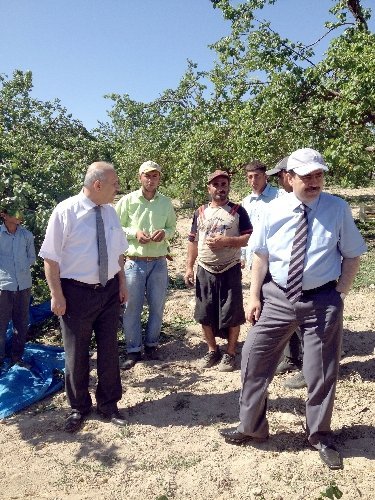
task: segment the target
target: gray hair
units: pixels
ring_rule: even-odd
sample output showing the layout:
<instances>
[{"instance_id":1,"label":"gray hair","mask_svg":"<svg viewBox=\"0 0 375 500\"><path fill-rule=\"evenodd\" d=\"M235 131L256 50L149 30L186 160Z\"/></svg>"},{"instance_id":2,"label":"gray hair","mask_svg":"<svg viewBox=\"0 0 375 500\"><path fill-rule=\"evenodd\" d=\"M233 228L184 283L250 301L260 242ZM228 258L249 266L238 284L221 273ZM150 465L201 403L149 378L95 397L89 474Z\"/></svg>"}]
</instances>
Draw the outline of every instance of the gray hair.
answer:
<instances>
[{"instance_id":1,"label":"gray hair","mask_svg":"<svg viewBox=\"0 0 375 500\"><path fill-rule=\"evenodd\" d=\"M104 181L106 178L106 174L108 170L114 170L113 164L106 162L94 162L89 166L84 179L83 183L84 187L88 188L92 186L96 180Z\"/></svg>"}]
</instances>

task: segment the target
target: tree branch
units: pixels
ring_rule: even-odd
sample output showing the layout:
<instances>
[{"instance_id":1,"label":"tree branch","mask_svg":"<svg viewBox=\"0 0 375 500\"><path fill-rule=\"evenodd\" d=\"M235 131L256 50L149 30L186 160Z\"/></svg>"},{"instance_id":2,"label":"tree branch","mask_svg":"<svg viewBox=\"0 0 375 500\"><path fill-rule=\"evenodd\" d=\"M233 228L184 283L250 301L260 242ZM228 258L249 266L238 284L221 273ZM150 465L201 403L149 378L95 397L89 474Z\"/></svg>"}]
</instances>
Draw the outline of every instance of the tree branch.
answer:
<instances>
[{"instance_id":1,"label":"tree branch","mask_svg":"<svg viewBox=\"0 0 375 500\"><path fill-rule=\"evenodd\" d=\"M354 25L354 23L351 23L347 22L345 23L341 23L340 25L330 28L327 32L314 42L304 47L309 48L315 45L321 41L324 38L332 31L342 26L347 25Z\"/></svg>"},{"instance_id":2,"label":"tree branch","mask_svg":"<svg viewBox=\"0 0 375 500\"><path fill-rule=\"evenodd\" d=\"M360 0L347 0L347 4L348 8L352 14L356 21L356 23L362 25L362 27L366 30L368 30L368 26L363 14L362 8L360 2Z\"/></svg>"}]
</instances>

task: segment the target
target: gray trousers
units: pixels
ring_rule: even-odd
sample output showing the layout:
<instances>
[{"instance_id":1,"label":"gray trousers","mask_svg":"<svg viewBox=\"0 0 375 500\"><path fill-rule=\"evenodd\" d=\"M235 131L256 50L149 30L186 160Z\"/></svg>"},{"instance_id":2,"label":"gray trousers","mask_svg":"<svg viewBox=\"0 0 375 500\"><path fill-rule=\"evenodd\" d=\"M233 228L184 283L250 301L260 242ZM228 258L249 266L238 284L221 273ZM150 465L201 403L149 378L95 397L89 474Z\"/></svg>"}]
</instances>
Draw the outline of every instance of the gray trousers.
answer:
<instances>
[{"instance_id":1,"label":"gray trousers","mask_svg":"<svg viewBox=\"0 0 375 500\"><path fill-rule=\"evenodd\" d=\"M18 291L14 291L0 290L0 359L5 358L5 351L6 333L9 321L13 321L14 330L12 338L12 342L11 355L12 361L17 361L21 359L23 354L28 329L29 317L29 308L31 292L31 288Z\"/></svg>"},{"instance_id":2,"label":"gray trousers","mask_svg":"<svg viewBox=\"0 0 375 500\"><path fill-rule=\"evenodd\" d=\"M268 436L268 423L266 418L267 400L267 388L272 380L283 349L296 328L300 328L304 341L303 371L308 390L308 398L306 402L306 422L309 442L313 445L320 443L329 444L331 440L331 422L340 357L342 336L343 302L339 293L333 288L303 295L297 303L291 304L286 298L284 292L271 281L264 283L262 290L262 299L263 307L259 320L249 331L243 348L241 369L242 387L240 398L240 422L238 430L244 434L263 438Z\"/></svg>"}]
</instances>

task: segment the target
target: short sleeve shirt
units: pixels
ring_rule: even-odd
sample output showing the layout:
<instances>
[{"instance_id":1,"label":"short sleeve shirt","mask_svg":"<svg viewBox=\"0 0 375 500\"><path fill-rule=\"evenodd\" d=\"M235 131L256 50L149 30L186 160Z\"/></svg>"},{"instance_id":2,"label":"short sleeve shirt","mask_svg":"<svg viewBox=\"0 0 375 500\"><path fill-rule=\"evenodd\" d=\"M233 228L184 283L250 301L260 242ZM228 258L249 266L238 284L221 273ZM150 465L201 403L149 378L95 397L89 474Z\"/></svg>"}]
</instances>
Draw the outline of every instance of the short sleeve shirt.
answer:
<instances>
[{"instance_id":1,"label":"short sleeve shirt","mask_svg":"<svg viewBox=\"0 0 375 500\"><path fill-rule=\"evenodd\" d=\"M208 271L214 273L220 273L229 269L241 261L241 248L227 247L211 250L206 243L207 237L215 234L219 234L231 237L246 234L251 234L252 228L247 212L244 208L229 201L225 206L213 207L210 204L202 206L194 212L191 230L189 236L189 241L198 241L198 256L197 261L199 265Z\"/></svg>"},{"instance_id":2,"label":"short sleeve shirt","mask_svg":"<svg viewBox=\"0 0 375 500\"><path fill-rule=\"evenodd\" d=\"M95 204L82 193L65 200L56 206L49 220L44 241L39 254L43 258L51 259L59 264L61 278L75 279L88 284L94 284L99 282L99 263L96 230ZM120 271L119 258L127 249L128 244L114 208L109 204L101 205L101 213L104 224L108 256L108 280Z\"/></svg>"},{"instance_id":3,"label":"short sleeve shirt","mask_svg":"<svg viewBox=\"0 0 375 500\"><path fill-rule=\"evenodd\" d=\"M302 286L304 291L321 286L330 281L337 280L341 274L342 258L356 258L366 251L366 245L354 222L349 205L341 198L325 193L321 193L318 198L307 204L308 210L308 229ZM273 280L282 287L286 286L289 264L293 241L301 210L301 202L292 192L271 202L268 206L262 222L254 230L254 253L268 255L269 269Z\"/></svg>"}]
</instances>

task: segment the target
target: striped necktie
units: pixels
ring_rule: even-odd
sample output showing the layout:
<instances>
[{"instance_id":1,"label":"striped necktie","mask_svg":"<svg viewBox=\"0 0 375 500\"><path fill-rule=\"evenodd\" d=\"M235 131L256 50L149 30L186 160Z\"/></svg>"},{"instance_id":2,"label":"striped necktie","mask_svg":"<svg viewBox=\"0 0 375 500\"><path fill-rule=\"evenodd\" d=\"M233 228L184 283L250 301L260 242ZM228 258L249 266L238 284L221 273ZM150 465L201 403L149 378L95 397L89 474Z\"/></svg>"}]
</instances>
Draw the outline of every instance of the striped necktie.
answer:
<instances>
[{"instance_id":1,"label":"striped necktie","mask_svg":"<svg viewBox=\"0 0 375 500\"><path fill-rule=\"evenodd\" d=\"M108 280L108 256L105 235L104 225L101 213L101 206L94 206L96 217L97 241L98 248L99 264L99 281L102 286L105 286Z\"/></svg>"},{"instance_id":2,"label":"striped necktie","mask_svg":"<svg viewBox=\"0 0 375 500\"><path fill-rule=\"evenodd\" d=\"M286 287L286 296L291 303L295 303L300 298L302 290L302 283L307 236L308 223L307 216L307 206L301 203L300 208L302 212L298 221L292 247Z\"/></svg>"}]
</instances>

